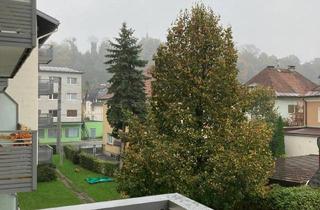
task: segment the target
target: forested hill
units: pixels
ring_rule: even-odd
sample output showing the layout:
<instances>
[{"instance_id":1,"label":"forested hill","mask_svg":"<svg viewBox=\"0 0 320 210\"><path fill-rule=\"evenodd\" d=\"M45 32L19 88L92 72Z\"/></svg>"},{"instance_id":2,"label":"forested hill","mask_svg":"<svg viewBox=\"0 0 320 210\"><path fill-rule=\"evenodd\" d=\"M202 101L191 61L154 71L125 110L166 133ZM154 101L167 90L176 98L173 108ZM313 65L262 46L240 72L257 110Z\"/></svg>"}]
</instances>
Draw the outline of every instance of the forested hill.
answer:
<instances>
[{"instance_id":1,"label":"forested hill","mask_svg":"<svg viewBox=\"0 0 320 210\"><path fill-rule=\"evenodd\" d=\"M84 72L83 77L83 89L86 90L91 88L101 83L106 83L111 76L106 70L107 67L104 63L106 60L105 56L108 45L108 40L98 45L95 41L91 43L91 49L85 53L79 52L75 39L70 39L60 43L53 43L54 49L54 60L49 64L55 66L64 66L74 68ZM302 63L296 55L291 55L282 58L278 58L273 55L269 55L261 51L253 45L247 45L239 48L238 64L239 74L239 81L243 83L247 81L256 74L267 66L270 65L278 65L285 68L289 65L293 65L296 66L296 70L314 82L318 84L320 83L318 77L320 74L320 58L315 58L312 62ZM152 62L153 55L155 54L157 49L160 44L160 40L154 38L146 37L140 40L139 44L141 44L143 49L140 56L145 60Z\"/></svg>"}]
</instances>

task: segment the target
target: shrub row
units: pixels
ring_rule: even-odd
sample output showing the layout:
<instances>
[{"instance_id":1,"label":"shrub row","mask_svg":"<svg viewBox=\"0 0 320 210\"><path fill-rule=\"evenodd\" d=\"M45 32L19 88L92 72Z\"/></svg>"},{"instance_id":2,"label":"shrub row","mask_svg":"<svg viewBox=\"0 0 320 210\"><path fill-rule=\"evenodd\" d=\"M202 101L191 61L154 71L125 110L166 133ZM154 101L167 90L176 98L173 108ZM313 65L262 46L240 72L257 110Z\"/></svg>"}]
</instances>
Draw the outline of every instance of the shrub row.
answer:
<instances>
[{"instance_id":1,"label":"shrub row","mask_svg":"<svg viewBox=\"0 0 320 210\"><path fill-rule=\"evenodd\" d=\"M56 168L54 164L39 164L37 168L37 172L38 176L37 175L38 182L48 182L53 181L57 179Z\"/></svg>"},{"instance_id":2,"label":"shrub row","mask_svg":"<svg viewBox=\"0 0 320 210\"><path fill-rule=\"evenodd\" d=\"M84 153L80 153L79 157L80 163L80 164L82 167L95 172L100 173L107 176L113 176L115 171L118 167L118 164L112 162L101 160L89 154Z\"/></svg>"},{"instance_id":3,"label":"shrub row","mask_svg":"<svg viewBox=\"0 0 320 210\"><path fill-rule=\"evenodd\" d=\"M79 164L79 158L80 150L69 145L65 146L64 147L64 153L66 158L71 161L75 164Z\"/></svg>"},{"instance_id":4,"label":"shrub row","mask_svg":"<svg viewBox=\"0 0 320 210\"><path fill-rule=\"evenodd\" d=\"M245 199L241 207L237 208L242 210L246 209L261 210L316 210L320 209L320 189L314 189L306 186L300 187L287 187L273 186L270 192L266 196L265 198L257 197L253 197Z\"/></svg>"},{"instance_id":5,"label":"shrub row","mask_svg":"<svg viewBox=\"0 0 320 210\"><path fill-rule=\"evenodd\" d=\"M64 147L64 151L65 155L66 158L74 163L74 164L78 164L87 169L107 176L113 176L115 171L118 167L118 164L112 162L101 160L93 156L94 155L87 154L69 145Z\"/></svg>"}]
</instances>

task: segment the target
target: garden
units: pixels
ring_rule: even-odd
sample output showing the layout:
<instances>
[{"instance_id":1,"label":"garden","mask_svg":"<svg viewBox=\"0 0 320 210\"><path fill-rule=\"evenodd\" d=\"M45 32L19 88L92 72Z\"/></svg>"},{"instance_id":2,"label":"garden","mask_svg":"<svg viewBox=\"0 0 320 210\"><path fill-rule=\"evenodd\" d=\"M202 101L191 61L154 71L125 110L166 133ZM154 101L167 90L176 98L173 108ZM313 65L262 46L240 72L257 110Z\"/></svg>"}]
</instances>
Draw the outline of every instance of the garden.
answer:
<instances>
[{"instance_id":1,"label":"garden","mask_svg":"<svg viewBox=\"0 0 320 210\"><path fill-rule=\"evenodd\" d=\"M110 200L121 199L120 195L117 191L117 181L113 179L115 181L93 184L86 183L86 178L93 177L104 177L106 176L111 177L116 169L117 165L105 161L99 160L90 155L77 153L81 159L77 159L81 162L73 163L72 159L64 158L63 165L60 165L60 159L58 155L54 155L53 159L53 163L38 167L38 186L36 191L32 192L18 193L18 197L19 205L21 210L29 210L55 207L73 205L92 202L106 201ZM68 148L65 148L66 153L65 157L70 157ZM91 167L95 165L95 169Z\"/></svg>"}]
</instances>

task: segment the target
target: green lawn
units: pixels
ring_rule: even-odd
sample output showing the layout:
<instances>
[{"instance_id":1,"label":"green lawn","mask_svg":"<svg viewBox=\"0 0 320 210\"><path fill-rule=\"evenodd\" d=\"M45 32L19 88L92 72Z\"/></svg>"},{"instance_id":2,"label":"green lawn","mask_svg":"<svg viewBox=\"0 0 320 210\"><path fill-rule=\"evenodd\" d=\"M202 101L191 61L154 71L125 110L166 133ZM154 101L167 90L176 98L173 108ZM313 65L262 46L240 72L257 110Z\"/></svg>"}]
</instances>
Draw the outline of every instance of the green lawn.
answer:
<instances>
[{"instance_id":1,"label":"green lawn","mask_svg":"<svg viewBox=\"0 0 320 210\"><path fill-rule=\"evenodd\" d=\"M92 198L96 201L104 201L111 200L120 199L120 194L116 191L117 184L116 182L102 183L92 185L88 184L85 180L85 178L92 177L99 177L103 176L103 175L93 172L87 170L77 165L74 165L71 161L64 159L64 164L61 166L59 163L59 157L58 155L54 155L54 162L59 170L67 177L70 179L79 191L83 191L85 192ZM80 172L75 172L75 168L81 169L80 170Z\"/></svg>"},{"instance_id":2,"label":"green lawn","mask_svg":"<svg viewBox=\"0 0 320 210\"><path fill-rule=\"evenodd\" d=\"M32 210L37 209L54 207L72 205L80 204L81 202L71 191L64 186L62 182L58 181L54 181L52 182L42 183L38 183L37 190L34 192L18 193L18 199L20 206L21 210Z\"/></svg>"}]
</instances>

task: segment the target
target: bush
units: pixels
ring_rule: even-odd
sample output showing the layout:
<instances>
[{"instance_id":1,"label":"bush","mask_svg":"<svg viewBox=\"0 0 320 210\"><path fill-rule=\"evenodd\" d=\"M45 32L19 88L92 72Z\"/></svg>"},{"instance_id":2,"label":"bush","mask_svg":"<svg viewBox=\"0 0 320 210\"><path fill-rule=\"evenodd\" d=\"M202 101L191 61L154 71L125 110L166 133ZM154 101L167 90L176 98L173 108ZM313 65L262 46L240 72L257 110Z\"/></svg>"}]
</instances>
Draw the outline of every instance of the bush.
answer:
<instances>
[{"instance_id":1,"label":"bush","mask_svg":"<svg viewBox=\"0 0 320 210\"><path fill-rule=\"evenodd\" d=\"M320 209L320 189L314 189L306 186L300 187L281 187L277 185L274 185L268 194L263 198L258 196L254 197L246 198L242 203L237 209L242 210L252 209L253 210L316 210Z\"/></svg>"},{"instance_id":2,"label":"bush","mask_svg":"<svg viewBox=\"0 0 320 210\"><path fill-rule=\"evenodd\" d=\"M38 178L38 182L48 182L53 181L57 179L57 176L55 168L56 168L54 164L39 164L37 168Z\"/></svg>"},{"instance_id":3,"label":"bush","mask_svg":"<svg viewBox=\"0 0 320 210\"><path fill-rule=\"evenodd\" d=\"M268 204L269 209L278 210L300 210L305 209L312 210L316 210L320 209L320 190L318 189L314 189L306 186L302 187L286 187L288 188L276 186L278 187L274 187L267 197L266 199L266 203Z\"/></svg>"},{"instance_id":4,"label":"bush","mask_svg":"<svg viewBox=\"0 0 320 210\"><path fill-rule=\"evenodd\" d=\"M113 176L115 171L118 167L118 164L107 161L101 160L89 154L84 153L80 153L79 158L80 165L84 168L88 169L89 170L109 176Z\"/></svg>"},{"instance_id":5,"label":"bush","mask_svg":"<svg viewBox=\"0 0 320 210\"><path fill-rule=\"evenodd\" d=\"M79 164L79 158L80 150L77 149L69 145L65 146L64 147L64 153L66 158L71 161L75 164Z\"/></svg>"}]
</instances>

